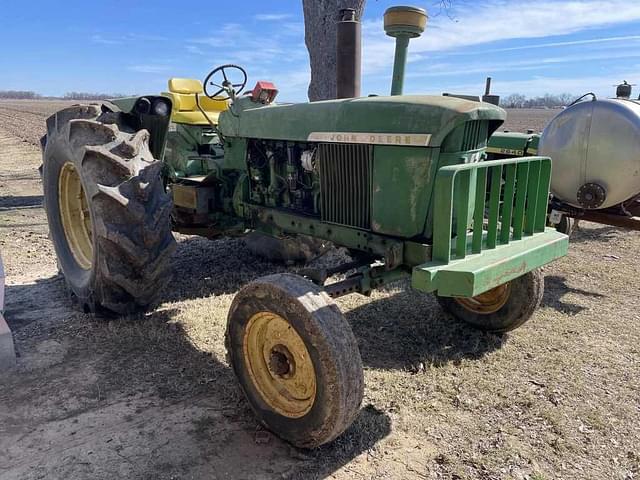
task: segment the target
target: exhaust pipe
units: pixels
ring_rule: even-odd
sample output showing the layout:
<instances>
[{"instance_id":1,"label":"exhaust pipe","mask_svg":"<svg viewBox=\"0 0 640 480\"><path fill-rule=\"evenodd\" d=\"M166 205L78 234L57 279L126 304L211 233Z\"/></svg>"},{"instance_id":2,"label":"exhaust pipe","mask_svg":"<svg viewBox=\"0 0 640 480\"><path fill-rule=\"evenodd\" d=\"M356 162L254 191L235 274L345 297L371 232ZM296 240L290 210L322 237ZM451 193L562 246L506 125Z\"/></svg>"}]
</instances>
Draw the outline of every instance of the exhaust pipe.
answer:
<instances>
[{"instance_id":1,"label":"exhaust pipe","mask_svg":"<svg viewBox=\"0 0 640 480\"><path fill-rule=\"evenodd\" d=\"M353 9L340 9L340 20L337 25L337 52L336 61L337 83L337 98L349 98L360 97L361 93L361 23L356 17L356 11Z\"/></svg>"},{"instance_id":2,"label":"exhaust pipe","mask_svg":"<svg viewBox=\"0 0 640 480\"><path fill-rule=\"evenodd\" d=\"M483 102L489 103L499 107L500 96L491 94L491 88L492 78L487 76L485 87L485 94L481 98Z\"/></svg>"},{"instance_id":3,"label":"exhaust pipe","mask_svg":"<svg viewBox=\"0 0 640 480\"><path fill-rule=\"evenodd\" d=\"M404 75L407 58L407 52L410 39L419 37L425 30L428 17L426 11L422 8L406 6L389 7L385 12L384 17L384 28L387 35L396 39L396 44L391 91L391 95L403 95Z\"/></svg>"}]
</instances>

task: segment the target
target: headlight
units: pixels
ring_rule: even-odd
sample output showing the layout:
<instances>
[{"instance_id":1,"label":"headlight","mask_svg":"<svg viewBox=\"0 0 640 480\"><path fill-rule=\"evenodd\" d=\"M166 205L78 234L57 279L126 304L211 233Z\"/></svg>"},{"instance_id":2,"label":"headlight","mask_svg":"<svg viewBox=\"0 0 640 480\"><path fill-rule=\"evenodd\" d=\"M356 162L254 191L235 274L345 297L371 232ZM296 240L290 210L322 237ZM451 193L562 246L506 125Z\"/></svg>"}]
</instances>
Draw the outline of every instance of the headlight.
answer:
<instances>
[{"instance_id":1,"label":"headlight","mask_svg":"<svg viewBox=\"0 0 640 480\"><path fill-rule=\"evenodd\" d=\"M150 112L151 108L151 103L149 99L144 97L141 97L137 102L135 106L135 111L140 114L146 114Z\"/></svg>"},{"instance_id":2,"label":"headlight","mask_svg":"<svg viewBox=\"0 0 640 480\"><path fill-rule=\"evenodd\" d=\"M170 107L168 103L162 100L158 100L154 103L153 108L153 113L157 115L164 116L168 116L170 112Z\"/></svg>"}]
</instances>

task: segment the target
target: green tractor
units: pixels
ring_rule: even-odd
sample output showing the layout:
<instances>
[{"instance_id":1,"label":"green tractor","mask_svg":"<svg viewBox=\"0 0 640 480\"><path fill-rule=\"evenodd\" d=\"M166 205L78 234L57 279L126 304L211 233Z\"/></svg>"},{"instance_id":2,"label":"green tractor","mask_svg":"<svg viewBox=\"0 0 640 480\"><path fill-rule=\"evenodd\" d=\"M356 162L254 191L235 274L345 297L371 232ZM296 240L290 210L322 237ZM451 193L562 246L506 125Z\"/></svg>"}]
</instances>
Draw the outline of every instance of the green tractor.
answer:
<instances>
[{"instance_id":1,"label":"green tractor","mask_svg":"<svg viewBox=\"0 0 640 480\"><path fill-rule=\"evenodd\" d=\"M247 94L241 95L248 77L242 68L226 64L211 71L203 84L193 79L170 79L167 92L66 108L48 118L44 152L43 183L50 233L61 270L74 297L86 312L129 314L154 307L170 277L170 260L175 244L171 230L213 238L256 231L269 238L310 239L347 248L353 260L333 268L264 276L239 290L229 311L226 342L230 362L250 405L262 423L295 446L311 448L333 440L352 423L363 397L362 363L353 331L332 299L352 293L368 295L372 290L399 279L410 279L413 289L435 294L443 308L454 317L486 331L507 332L525 323L540 303L543 292L542 266L566 254L568 237L545 226L551 167L550 158L532 157L485 161L488 137L505 121L505 111L491 104L446 97L401 95L401 77L407 52L398 51L394 79L394 95L343 99L301 104L275 104L276 87L263 81ZM391 9L384 22L389 33L411 37L424 30L425 11ZM344 274L339 281L327 282L335 274ZM400 51L409 42L398 41Z\"/></svg>"}]
</instances>

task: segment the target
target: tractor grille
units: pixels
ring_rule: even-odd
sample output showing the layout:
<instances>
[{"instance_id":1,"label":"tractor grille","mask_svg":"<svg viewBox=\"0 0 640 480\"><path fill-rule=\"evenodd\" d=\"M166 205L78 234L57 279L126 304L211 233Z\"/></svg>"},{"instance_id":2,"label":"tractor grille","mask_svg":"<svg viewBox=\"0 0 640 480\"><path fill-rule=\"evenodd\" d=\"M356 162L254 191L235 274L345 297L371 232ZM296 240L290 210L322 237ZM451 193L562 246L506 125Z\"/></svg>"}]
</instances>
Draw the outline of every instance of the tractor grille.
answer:
<instances>
[{"instance_id":1,"label":"tractor grille","mask_svg":"<svg viewBox=\"0 0 640 480\"><path fill-rule=\"evenodd\" d=\"M484 126L482 121L475 120L466 122L464 128L462 144L461 149L462 151L473 150L479 148L481 134Z\"/></svg>"},{"instance_id":2,"label":"tractor grille","mask_svg":"<svg viewBox=\"0 0 640 480\"><path fill-rule=\"evenodd\" d=\"M319 144L318 152L321 192L321 217L322 221L366 229L370 229L371 191L371 146L364 144Z\"/></svg>"}]
</instances>

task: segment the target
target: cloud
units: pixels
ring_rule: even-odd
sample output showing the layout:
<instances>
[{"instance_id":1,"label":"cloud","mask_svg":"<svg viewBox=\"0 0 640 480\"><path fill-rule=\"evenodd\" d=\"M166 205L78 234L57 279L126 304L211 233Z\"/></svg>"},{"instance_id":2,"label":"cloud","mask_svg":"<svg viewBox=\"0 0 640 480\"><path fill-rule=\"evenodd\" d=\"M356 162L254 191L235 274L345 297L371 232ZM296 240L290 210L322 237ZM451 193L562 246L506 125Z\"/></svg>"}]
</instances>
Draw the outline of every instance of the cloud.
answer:
<instances>
[{"instance_id":1,"label":"cloud","mask_svg":"<svg viewBox=\"0 0 640 480\"><path fill-rule=\"evenodd\" d=\"M409 78L416 78L461 75L477 73L491 74L495 72L537 70L554 66L575 63L583 64L589 62L596 62L604 60L635 59L640 58L640 52L633 50L615 50L617 51L594 54L574 54L552 57L545 57L526 60L504 61L497 63L492 63L484 61L463 64L441 63L430 64L421 68L414 68L405 76Z\"/></svg>"},{"instance_id":2,"label":"cloud","mask_svg":"<svg viewBox=\"0 0 640 480\"><path fill-rule=\"evenodd\" d=\"M186 45L185 47L188 52L193 54L200 55L204 55L208 53L197 45Z\"/></svg>"},{"instance_id":3,"label":"cloud","mask_svg":"<svg viewBox=\"0 0 640 480\"><path fill-rule=\"evenodd\" d=\"M151 73L153 74L164 73L170 70L171 68L170 66L166 65L144 64L139 65L134 65L127 67L128 70L141 73Z\"/></svg>"},{"instance_id":4,"label":"cloud","mask_svg":"<svg viewBox=\"0 0 640 480\"><path fill-rule=\"evenodd\" d=\"M300 24L292 22L285 22L278 26L277 30L267 35L256 35L255 31L248 30L246 26L235 23L228 23L223 25L214 33L210 35L187 40L186 48L190 53L212 57L210 63L214 64L231 63L237 63L248 68L250 73L260 67L268 65L273 66L272 70L277 72L277 67L287 63L308 62L307 52L303 40L304 31ZM300 41L295 40L294 36L300 36Z\"/></svg>"},{"instance_id":5,"label":"cloud","mask_svg":"<svg viewBox=\"0 0 640 480\"><path fill-rule=\"evenodd\" d=\"M640 20L640 2L629 2L625 0L607 0L561 1L545 0L535 2L520 0L513 1L499 0L490 0L482 4L474 3L472 9L464 2L454 3L451 12L455 22L446 16L437 16L430 21L423 36L412 41L410 60L420 58L420 53L450 51L456 49L500 41L566 35L590 29L601 28L615 24ZM382 19L363 22L364 71L366 73L387 67L392 58L394 46L393 38L383 37L382 28Z\"/></svg>"},{"instance_id":6,"label":"cloud","mask_svg":"<svg viewBox=\"0 0 640 480\"><path fill-rule=\"evenodd\" d=\"M99 34L95 34L90 37L90 40L94 43L105 45L118 45L123 43L122 40L119 40L107 38Z\"/></svg>"},{"instance_id":7,"label":"cloud","mask_svg":"<svg viewBox=\"0 0 640 480\"><path fill-rule=\"evenodd\" d=\"M593 44L613 42L623 42L640 40L640 35L628 35L626 36L621 36L598 38L579 40L555 42L541 43L511 47L491 49L482 51L464 52L460 52L460 54L466 54L493 53L524 50L532 49L562 47L572 46Z\"/></svg>"},{"instance_id":8,"label":"cloud","mask_svg":"<svg viewBox=\"0 0 640 480\"><path fill-rule=\"evenodd\" d=\"M285 13L281 14L256 14L253 18L258 21L280 21L288 19L292 17L294 15L290 14L286 14Z\"/></svg>"},{"instance_id":9,"label":"cloud","mask_svg":"<svg viewBox=\"0 0 640 480\"><path fill-rule=\"evenodd\" d=\"M135 33L127 33L117 38L109 37L99 34L95 34L90 37L90 40L94 43L106 45L120 45L129 42L155 42L166 41L167 37L156 35L151 35Z\"/></svg>"}]
</instances>

